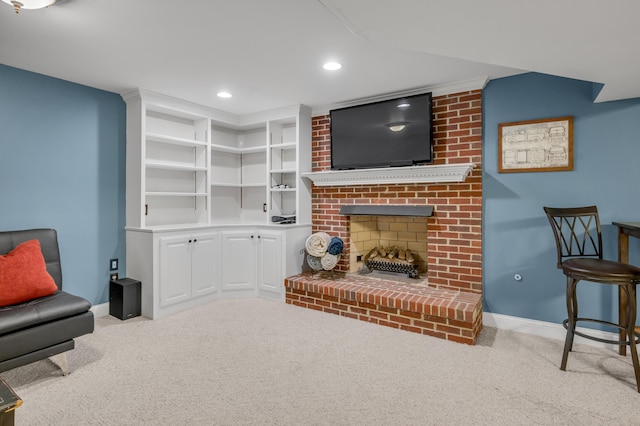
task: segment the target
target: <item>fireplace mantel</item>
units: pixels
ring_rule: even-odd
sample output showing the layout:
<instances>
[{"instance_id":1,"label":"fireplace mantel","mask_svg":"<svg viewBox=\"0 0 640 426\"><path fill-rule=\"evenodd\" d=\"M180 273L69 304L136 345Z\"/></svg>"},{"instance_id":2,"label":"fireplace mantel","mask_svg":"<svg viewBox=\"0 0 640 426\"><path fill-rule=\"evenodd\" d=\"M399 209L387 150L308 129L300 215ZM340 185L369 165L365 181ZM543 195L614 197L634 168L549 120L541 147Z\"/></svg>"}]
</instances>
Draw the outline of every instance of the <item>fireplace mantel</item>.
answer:
<instances>
[{"instance_id":1,"label":"fireplace mantel","mask_svg":"<svg viewBox=\"0 0 640 426\"><path fill-rule=\"evenodd\" d=\"M475 166L473 163L400 167L326 171L302 173L303 177L310 179L317 186L339 186L373 184L429 183L463 182Z\"/></svg>"},{"instance_id":2,"label":"fireplace mantel","mask_svg":"<svg viewBox=\"0 0 640 426\"><path fill-rule=\"evenodd\" d=\"M399 216L422 217L429 217L433 216L434 207L427 205L400 205L358 204L351 204L347 205L342 205L338 214L353 216Z\"/></svg>"}]
</instances>

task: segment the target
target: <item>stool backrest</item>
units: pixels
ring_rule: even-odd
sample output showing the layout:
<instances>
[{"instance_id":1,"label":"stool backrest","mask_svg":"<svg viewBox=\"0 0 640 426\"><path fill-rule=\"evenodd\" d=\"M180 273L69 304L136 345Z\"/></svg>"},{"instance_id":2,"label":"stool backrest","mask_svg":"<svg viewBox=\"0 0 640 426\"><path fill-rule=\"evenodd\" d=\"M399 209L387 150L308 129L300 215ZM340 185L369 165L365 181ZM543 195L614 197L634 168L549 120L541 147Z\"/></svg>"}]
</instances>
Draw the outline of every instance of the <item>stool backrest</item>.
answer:
<instances>
[{"instance_id":1,"label":"stool backrest","mask_svg":"<svg viewBox=\"0 0 640 426\"><path fill-rule=\"evenodd\" d=\"M602 259L602 247L601 228L596 205L586 207L562 208L543 207L553 231L556 243L557 253L557 267L561 268L562 263L566 258L585 257L592 257Z\"/></svg>"}]
</instances>

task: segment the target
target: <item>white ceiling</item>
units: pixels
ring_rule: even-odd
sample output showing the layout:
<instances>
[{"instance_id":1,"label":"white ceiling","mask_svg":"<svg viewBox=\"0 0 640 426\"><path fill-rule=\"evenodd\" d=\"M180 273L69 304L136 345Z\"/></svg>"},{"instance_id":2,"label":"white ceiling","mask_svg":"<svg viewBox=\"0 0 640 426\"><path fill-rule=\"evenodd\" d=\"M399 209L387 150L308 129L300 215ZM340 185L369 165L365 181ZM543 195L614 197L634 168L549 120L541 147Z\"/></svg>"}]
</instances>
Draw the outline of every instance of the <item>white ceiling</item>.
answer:
<instances>
[{"instance_id":1,"label":"white ceiling","mask_svg":"<svg viewBox=\"0 0 640 426\"><path fill-rule=\"evenodd\" d=\"M17 16L11 6L0 2L0 63L121 94L138 87L238 114L243 114L300 103L316 109L389 94L485 78L498 78L531 70L606 84L597 101L640 97L639 27L635 21L640 14L640 2L633 0L538 0L534 2L521 0L188 0L64 0L44 10L24 10ZM327 59L336 59L345 65L339 72L327 72L320 67ZM215 93L224 89L233 93L232 99L218 99Z\"/></svg>"}]
</instances>

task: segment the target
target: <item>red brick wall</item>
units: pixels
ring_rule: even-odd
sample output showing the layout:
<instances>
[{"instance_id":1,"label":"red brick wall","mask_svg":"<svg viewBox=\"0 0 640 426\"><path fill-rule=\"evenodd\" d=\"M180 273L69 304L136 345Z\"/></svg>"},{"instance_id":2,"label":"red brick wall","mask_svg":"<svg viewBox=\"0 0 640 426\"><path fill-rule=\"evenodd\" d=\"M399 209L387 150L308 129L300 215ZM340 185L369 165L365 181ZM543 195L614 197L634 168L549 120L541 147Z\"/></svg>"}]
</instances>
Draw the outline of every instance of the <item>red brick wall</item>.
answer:
<instances>
[{"instance_id":1,"label":"red brick wall","mask_svg":"<svg viewBox=\"0 0 640 426\"><path fill-rule=\"evenodd\" d=\"M482 90L433 97L434 131L434 164L475 163L476 167L463 183L367 185L324 187L312 187L313 232L324 231L345 241L345 251L336 269L342 271L348 271L349 247L348 216L339 215L340 206L344 204L425 204L434 206L434 216L428 219L428 255L427 264L429 284L439 288L459 289L478 293L482 293L482 241L481 237L482 193ZM312 117L312 151L313 171L322 171L330 169L330 124L328 116Z\"/></svg>"}]
</instances>

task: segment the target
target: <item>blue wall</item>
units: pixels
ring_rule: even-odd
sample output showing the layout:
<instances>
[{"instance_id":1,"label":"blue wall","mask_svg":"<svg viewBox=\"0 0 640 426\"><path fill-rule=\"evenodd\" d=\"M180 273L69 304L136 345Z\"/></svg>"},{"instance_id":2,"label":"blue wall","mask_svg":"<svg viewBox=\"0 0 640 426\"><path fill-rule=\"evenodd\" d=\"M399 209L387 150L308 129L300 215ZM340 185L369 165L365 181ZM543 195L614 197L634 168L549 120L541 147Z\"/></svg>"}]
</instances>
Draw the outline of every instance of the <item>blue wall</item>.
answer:
<instances>
[{"instance_id":1,"label":"blue wall","mask_svg":"<svg viewBox=\"0 0 640 426\"><path fill-rule=\"evenodd\" d=\"M594 84L587 82L533 73L492 80L484 91L483 210L484 310L490 312L558 323L566 317L563 273L555 267L556 255L553 236L542 206L568 206L597 205L603 226L605 258L617 259L617 228L611 225L612 221L640 221L640 190L636 186L640 181L640 99L600 103L593 103ZM562 116L574 116L574 170L565 172L497 173L498 123ZM582 299L581 316L602 315L611 321L617 315L617 292L608 286L586 283L578 294ZM640 264L640 242L632 238L630 242L630 263ZM514 280L514 273L524 277L520 282Z\"/></svg>"},{"instance_id":2,"label":"blue wall","mask_svg":"<svg viewBox=\"0 0 640 426\"><path fill-rule=\"evenodd\" d=\"M42 227L57 229L62 261L64 290L83 297L95 304L108 302L109 262L110 258L120 258L120 273L126 270L125 259L125 104L119 95L6 66L0 66L0 230L12 230Z\"/></svg>"},{"instance_id":3,"label":"blue wall","mask_svg":"<svg viewBox=\"0 0 640 426\"><path fill-rule=\"evenodd\" d=\"M484 91L484 224L484 309L489 312L559 323L565 318L564 277L555 267L555 249L550 227L542 210L543 205L559 206L598 205L604 229L606 258L617 257L616 228L609 224L615 220L640 221L640 198L635 186L640 180L640 99L593 104L594 85L587 82L532 73L490 81ZM108 302L108 259L119 258L121 275L125 269L125 104L119 95L0 65L0 230L50 227L58 229L62 259L65 290L84 297L95 304ZM574 115L574 171L497 174L497 131L498 123ZM605 316L613 320L617 310L617 295L613 289L588 283L581 295L587 303L581 313ZM631 263L640 264L640 242L631 239ZM512 277L517 273L524 278L518 282Z\"/></svg>"}]
</instances>

